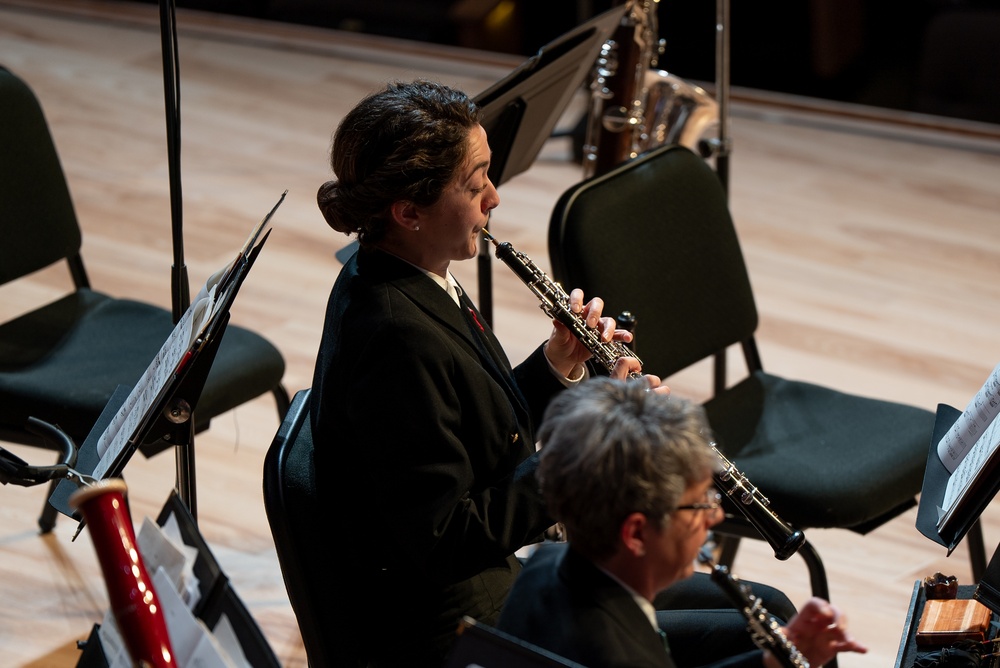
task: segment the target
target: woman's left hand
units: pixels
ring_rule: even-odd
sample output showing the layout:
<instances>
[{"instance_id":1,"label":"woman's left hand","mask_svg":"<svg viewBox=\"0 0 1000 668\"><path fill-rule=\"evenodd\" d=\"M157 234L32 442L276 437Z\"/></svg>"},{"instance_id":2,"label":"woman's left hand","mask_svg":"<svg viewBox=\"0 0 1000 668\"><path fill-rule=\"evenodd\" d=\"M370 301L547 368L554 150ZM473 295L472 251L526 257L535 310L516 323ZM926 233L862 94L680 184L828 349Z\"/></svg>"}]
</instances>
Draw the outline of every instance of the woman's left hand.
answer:
<instances>
[{"instance_id":1,"label":"woman's left hand","mask_svg":"<svg viewBox=\"0 0 1000 668\"><path fill-rule=\"evenodd\" d=\"M554 319L552 332L545 346L546 357L555 369L567 377L574 377L577 368L592 357L591 351L579 341L575 335L563 324ZM632 332L622 329L618 329L614 318L601 316L605 304L601 298L596 297L585 303L583 291L577 287L570 294L570 309L584 320L589 328L596 329L602 341L619 341L627 344L633 340Z\"/></svg>"},{"instance_id":2,"label":"woman's left hand","mask_svg":"<svg viewBox=\"0 0 1000 668\"><path fill-rule=\"evenodd\" d=\"M573 334L566 326L553 319L553 329L545 346L545 355L556 370L568 377L572 377L575 369L591 358L591 353ZM597 328L602 341L620 340L626 342L631 341L632 334L625 330L618 330L614 318L602 317L604 303L602 299L595 297L585 304L583 291L577 287L570 294L570 309L585 321L589 328Z\"/></svg>"}]
</instances>

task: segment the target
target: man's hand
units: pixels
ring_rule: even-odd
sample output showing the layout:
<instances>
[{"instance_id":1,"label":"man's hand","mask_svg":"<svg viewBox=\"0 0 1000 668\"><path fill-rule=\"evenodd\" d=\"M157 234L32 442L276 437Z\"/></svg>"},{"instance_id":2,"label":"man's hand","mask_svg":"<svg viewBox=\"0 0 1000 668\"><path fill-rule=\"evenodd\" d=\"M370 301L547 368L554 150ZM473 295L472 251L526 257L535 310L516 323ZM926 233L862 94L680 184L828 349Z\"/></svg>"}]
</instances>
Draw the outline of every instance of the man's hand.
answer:
<instances>
[{"instance_id":1,"label":"man's hand","mask_svg":"<svg viewBox=\"0 0 1000 668\"><path fill-rule=\"evenodd\" d=\"M840 652L866 653L868 648L851 637L846 628L846 619L836 607L822 599L814 597L809 599L784 629L785 635L808 660L812 668L817 668L830 661ZM781 663L773 656L769 652L765 652L764 663L769 668L781 668Z\"/></svg>"}]
</instances>

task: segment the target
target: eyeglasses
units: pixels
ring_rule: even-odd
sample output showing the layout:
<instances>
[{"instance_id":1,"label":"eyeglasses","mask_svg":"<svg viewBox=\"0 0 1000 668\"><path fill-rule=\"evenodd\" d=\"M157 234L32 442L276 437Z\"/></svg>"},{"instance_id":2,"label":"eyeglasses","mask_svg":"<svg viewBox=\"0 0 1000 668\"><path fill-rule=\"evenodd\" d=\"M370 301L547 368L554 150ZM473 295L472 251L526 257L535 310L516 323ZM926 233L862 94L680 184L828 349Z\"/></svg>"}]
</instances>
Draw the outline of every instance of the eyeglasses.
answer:
<instances>
[{"instance_id":1,"label":"eyeglasses","mask_svg":"<svg viewBox=\"0 0 1000 668\"><path fill-rule=\"evenodd\" d=\"M694 511L706 510L715 512L722 508L722 495L717 490L710 488L706 492L704 501L697 503L678 506L675 510L696 510Z\"/></svg>"}]
</instances>

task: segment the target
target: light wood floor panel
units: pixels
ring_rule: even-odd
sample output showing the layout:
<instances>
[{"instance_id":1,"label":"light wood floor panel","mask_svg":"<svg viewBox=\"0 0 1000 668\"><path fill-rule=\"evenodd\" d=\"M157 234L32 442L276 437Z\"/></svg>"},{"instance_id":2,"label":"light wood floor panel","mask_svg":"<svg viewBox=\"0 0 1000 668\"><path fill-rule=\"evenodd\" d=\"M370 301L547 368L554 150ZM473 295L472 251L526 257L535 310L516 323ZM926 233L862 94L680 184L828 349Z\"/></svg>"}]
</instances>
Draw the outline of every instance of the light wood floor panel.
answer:
<instances>
[{"instance_id":1,"label":"light wood floor panel","mask_svg":"<svg viewBox=\"0 0 1000 668\"><path fill-rule=\"evenodd\" d=\"M760 347L771 372L933 409L940 402L963 408L1000 358L1000 231L1000 143L994 137L907 130L874 122L852 124L747 102L733 106L732 207L761 309ZM518 59L179 11L185 258L193 287L231 258L251 228L287 188L290 195L277 214L273 233L236 302L232 319L274 340L288 361L286 383L291 392L309 385L327 294L339 268L333 253L349 241L326 227L313 202L317 186L329 177L326 150L336 122L361 96L385 80L430 77L477 93L517 65ZM84 230L84 251L93 284L104 291L169 306L171 251L160 41L155 7L99 1L0 0L0 62L24 77L36 90L48 115ZM52 535L38 537L35 524L44 490L5 487L0 492L0 653L6 666L64 666L76 663L76 643L102 615L107 600L87 532L70 542L75 526L64 517ZM285 666L305 666L304 653L281 580L261 500L261 463L278 421L270 397L263 397L219 418L196 442L199 526ZM872 647L870 655L843 657L843 668L881 668L893 663L913 581L939 570L970 580L965 546L951 556L915 531L914 510L866 537L842 531L808 531L826 563L834 602L846 609L858 636ZM493 228L545 268L547 217L559 193L581 177L564 140L553 140L531 170L504 185ZM513 359L519 359L547 335L548 325L529 292L498 262L493 269L496 331ZM135 520L157 514L174 483L174 458L167 452L150 460L137 456L126 468ZM778 563L763 544L747 544L735 566L739 575L780 586L798 603L809 594L805 567L798 557ZM0 319L12 316L66 288L66 272L59 267L0 290ZM709 387L703 364L669 380L676 393L703 399ZM362 550L339 532L338 510L317 520L316 533ZM1000 512L992 506L984 516L988 546L1000 539ZM477 285L474 261L454 268L468 288ZM10 445L23 458L44 463L52 453ZM405 612L387 611L387 619L405 619Z\"/></svg>"}]
</instances>

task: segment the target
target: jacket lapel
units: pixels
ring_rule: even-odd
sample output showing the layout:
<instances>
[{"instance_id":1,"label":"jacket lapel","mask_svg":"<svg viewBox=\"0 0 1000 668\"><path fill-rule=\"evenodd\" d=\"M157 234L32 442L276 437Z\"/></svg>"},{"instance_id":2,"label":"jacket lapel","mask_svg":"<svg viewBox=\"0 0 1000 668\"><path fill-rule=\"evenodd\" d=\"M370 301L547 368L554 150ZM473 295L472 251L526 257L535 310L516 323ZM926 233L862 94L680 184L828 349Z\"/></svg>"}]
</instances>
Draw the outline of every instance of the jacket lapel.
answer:
<instances>
[{"instance_id":1,"label":"jacket lapel","mask_svg":"<svg viewBox=\"0 0 1000 668\"><path fill-rule=\"evenodd\" d=\"M667 660L668 656L661 638L651 625L649 620L627 590L582 555L570 547L565 552L562 562L559 567L560 576L572 591L588 592L597 606L606 611L608 616L619 629L633 644L630 653L639 649L656 662L671 665Z\"/></svg>"},{"instance_id":2,"label":"jacket lapel","mask_svg":"<svg viewBox=\"0 0 1000 668\"><path fill-rule=\"evenodd\" d=\"M447 292L419 270L408 263L382 251L361 249L357 257L359 273L368 271L382 276L426 314L463 340L480 360L483 367L505 391L512 404L526 420L529 414L526 401L514 381L510 365L499 343L463 290L460 299L461 306L455 304ZM467 313L469 309L482 330L478 340L474 330L475 326Z\"/></svg>"}]
</instances>

